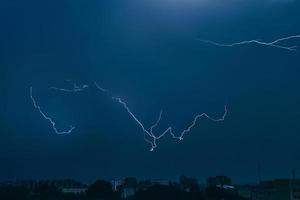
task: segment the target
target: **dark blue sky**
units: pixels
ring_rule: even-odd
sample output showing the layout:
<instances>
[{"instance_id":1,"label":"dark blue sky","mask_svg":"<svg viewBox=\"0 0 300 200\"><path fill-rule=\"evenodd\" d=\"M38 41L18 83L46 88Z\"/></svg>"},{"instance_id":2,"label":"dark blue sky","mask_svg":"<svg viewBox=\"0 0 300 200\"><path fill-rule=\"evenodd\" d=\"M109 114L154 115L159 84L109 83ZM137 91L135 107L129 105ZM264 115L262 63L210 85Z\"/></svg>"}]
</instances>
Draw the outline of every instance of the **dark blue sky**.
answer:
<instances>
[{"instance_id":1,"label":"dark blue sky","mask_svg":"<svg viewBox=\"0 0 300 200\"><path fill-rule=\"evenodd\" d=\"M0 93L1 97L0 118L0 180L40 178L72 178L89 181L98 178L120 178L126 176L135 176L139 178L158 178L175 179L182 174L196 177L203 181L207 176L223 174L230 176L236 182L256 182L258 177L257 166L261 165L262 178L288 177L292 168L300 171L300 106L299 79L300 53L253 45L225 48L207 45L195 40L199 38L228 43L251 39L271 41L284 36L300 34L300 1L241 1L229 1L165 0L158 1L138 0L80 1L76 0L44 1L31 0L27 1L5 0L0 2ZM197 113L206 112L215 117L223 114L224 104L228 104L229 113L225 121L219 124L203 119L180 143L167 136L159 141L157 150L151 153L141 130L120 105L112 101L109 96L92 89L76 94L65 94L49 90L50 86L68 87L67 78L79 84L91 84L95 80L126 101L132 110L148 128L155 121L161 108L165 111L159 130L171 124L178 131L188 126ZM71 125L77 126L72 135L55 135L50 125L33 107L29 94L30 85L34 90L35 98L44 111L56 120L61 130Z\"/></svg>"}]
</instances>

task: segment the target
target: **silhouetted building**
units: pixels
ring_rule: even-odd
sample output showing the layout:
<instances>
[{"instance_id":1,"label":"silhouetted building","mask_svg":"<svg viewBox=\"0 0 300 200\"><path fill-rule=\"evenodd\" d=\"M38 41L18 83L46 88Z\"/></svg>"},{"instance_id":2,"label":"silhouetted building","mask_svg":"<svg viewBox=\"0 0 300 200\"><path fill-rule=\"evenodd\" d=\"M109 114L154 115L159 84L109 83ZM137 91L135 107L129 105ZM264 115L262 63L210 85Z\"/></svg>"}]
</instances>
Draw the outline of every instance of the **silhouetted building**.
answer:
<instances>
[{"instance_id":1,"label":"silhouetted building","mask_svg":"<svg viewBox=\"0 0 300 200\"><path fill-rule=\"evenodd\" d=\"M252 198L252 194L254 187L253 185L240 185L236 187L238 195L239 196L244 198L247 199L251 200Z\"/></svg>"},{"instance_id":2,"label":"silhouetted building","mask_svg":"<svg viewBox=\"0 0 300 200\"><path fill-rule=\"evenodd\" d=\"M262 182L253 189L252 194L252 200L300 200L300 180L298 179L275 179L277 180L268 181L264 181Z\"/></svg>"},{"instance_id":3,"label":"silhouetted building","mask_svg":"<svg viewBox=\"0 0 300 200\"><path fill-rule=\"evenodd\" d=\"M155 180L151 180L151 184L153 185L157 184L155 185L169 185L169 181L167 180L157 179Z\"/></svg>"},{"instance_id":4,"label":"silhouetted building","mask_svg":"<svg viewBox=\"0 0 300 200\"><path fill-rule=\"evenodd\" d=\"M193 188L194 189L199 189L199 185L197 179L189 177L184 176L180 176L179 181L180 187L183 191L187 192L191 192Z\"/></svg>"},{"instance_id":5,"label":"silhouetted building","mask_svg":"<svg viewBox=\"0 0 300 200\"><path fill-rule=\"evenodd\" d=\"M124 184L124 180L112 180L111 183L113 187L113 191L117 191L119 189L117 188L121 188L119 187Z\"/></svg>"},{"instance_id":6,"label":"silhouetted building","mask_svg":"<svg viewBox=\"0 0 300 200\"><path fill-rule=\"evenodd\" d=\"M290 180L291 192L291 200L300 200L300 179L296 179L295 176L295 175L293 171L293 177L291 181Z\"/></svg>"},{"instance_id":7,"label":"silhouetted building","mask_svg":"<svg viewBox=\"0 0 300 200\"><path fill-rule=\"evenodd\" d=\"M229 177L225 176L217 176L215 177L209 177L207 180L207 186L210 187L225 186L231 186L232 184L231 179Z\"/></svg>"},{"instance_id":8,"label":"silhouetted building","mask_svg":"<svg viewBox=\"0 0 300 200\"><path fill-rule=\"evenodd\" d=\"M62 192L68 194L82 194L86 192L88 188L62 188Z\"/></svg>"},{"instance_id":9,"label":"silhouetted building","mask_svg":"<svg viewBox=\"0 0 300 200\"><path fill-rule=\"evenodd\" d=\"M154 185L163 185L167 186L169 185L169 181L167 180L156 179L152 180L141 181L137 181L137 179L132 177L128 177L123 180L112 181L113 189L115 191L119 191L121 195L121 197L125 199L129 197L133 196L139 191L145 191L147 190Z\"/></svg>"}]
</instances>

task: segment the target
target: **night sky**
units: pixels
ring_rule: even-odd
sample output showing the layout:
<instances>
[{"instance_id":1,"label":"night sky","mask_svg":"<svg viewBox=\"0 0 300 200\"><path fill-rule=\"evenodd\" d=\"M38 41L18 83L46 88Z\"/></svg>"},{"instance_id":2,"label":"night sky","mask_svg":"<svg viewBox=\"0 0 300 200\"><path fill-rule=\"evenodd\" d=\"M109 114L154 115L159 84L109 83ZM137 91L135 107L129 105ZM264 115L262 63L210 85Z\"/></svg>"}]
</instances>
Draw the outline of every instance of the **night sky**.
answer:
<instances>
[{"instance_id":1,"label":"night sky","mask_svg":"<svg viewBox=\"0 0 300 200\"><path fill-rule=\"evenodd\" d=\"M192 176L204 181L206 177L214 175L228 175L237 183L252 183L258 180L259 170L263 179L289 177L292 169L300 172L300 77L300 50L293 52L281 49L252 44L233 47L219 47L199 42L198 38L228 43L252 39L270 41L286 36L300 34L300 2L283 0L106 0L53 0L40 1L2 0L0 6L0 180L72 178L85 181L92 181L98 178L115 179L132 176L142 179L176 179L180 175ZM92 87L93 81L108 89L114 95L122 98L148 129L157 119L160 109L165 111L157 131L172 125L177 133L189 125L196 114L205 112L216 118L222 116L225 104L229 105L226 121L217 123L204 119L198 121L197 126L179 142L167 135L157 142L158 146L153 153L149 151L150 146L143 139L143 131L121 105L112 100L110 96ZM66 130L71 125L77 126L71 135L56 135L49 124L33 106L29 92L31 86L36 100L43 110L56 121L59 129ZM69 88L73 85L67 79L79 85L87 84L91 87L83 92L67 93L50 90L51 86ZM288 41L300 45L300 39Z\"/></svg>"}]
</instances>

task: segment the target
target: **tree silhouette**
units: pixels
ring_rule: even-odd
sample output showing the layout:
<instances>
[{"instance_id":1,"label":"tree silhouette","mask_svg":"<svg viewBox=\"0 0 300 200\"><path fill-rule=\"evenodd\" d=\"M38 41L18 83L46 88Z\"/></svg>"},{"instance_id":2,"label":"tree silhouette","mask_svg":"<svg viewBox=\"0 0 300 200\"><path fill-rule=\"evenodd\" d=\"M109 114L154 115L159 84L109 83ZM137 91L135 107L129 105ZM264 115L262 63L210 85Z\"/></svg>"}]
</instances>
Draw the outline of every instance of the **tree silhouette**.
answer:
<instances>
[{"instance_id":1,"label":"tree silhouette","mask_svg":"<svg viewBox=\"0 0 300 200\"><path fill-rule=\"evenodd\" d=\"M22 186L8 186L0 188L0 199L7 200L21 200L19 199L25 200L29 199L29 191L26 187Z\"/></svg>"},{"instance_id":2,"label":"tree silhouette","mask_svg":"<svg viewBox=\"0 0 300 200\"><path fill-rule=\"evenodd\" d=\"M159 200L167 200L165 199L179 200L183 199L183 194L179 188L174 186L166 185L152 185L148 190L142 191L138 191L135 196L128 198L131 200L154 200L152 199Z\"/></svg>"},{"instance_id":3,"label":"tree silhouette","mask_svg":"<svg viewBox=\"0 0 300 200\"><path fill-rule=\"evenodd\" d=\"M59 199L63 195L60 189L59 190L56 186L48 184L44 183L46 184L41 184L35 189L34 193L35 193L37 198L41 200L55 200Z\"/></svg>"},{"instance_id":4,"label":"tree silhouette","mask_svg":"<svg viewBox=\"0 0 300 200\"><path fill-rule=\"evenodd\" d=\"M87 195L88 199L107 200L112 200L117 199L118 195L112 189L112 184L109 182L102 180L97 180L96 182L91 185L90 186L87 191Z\"/></svg>"}]
</instances>

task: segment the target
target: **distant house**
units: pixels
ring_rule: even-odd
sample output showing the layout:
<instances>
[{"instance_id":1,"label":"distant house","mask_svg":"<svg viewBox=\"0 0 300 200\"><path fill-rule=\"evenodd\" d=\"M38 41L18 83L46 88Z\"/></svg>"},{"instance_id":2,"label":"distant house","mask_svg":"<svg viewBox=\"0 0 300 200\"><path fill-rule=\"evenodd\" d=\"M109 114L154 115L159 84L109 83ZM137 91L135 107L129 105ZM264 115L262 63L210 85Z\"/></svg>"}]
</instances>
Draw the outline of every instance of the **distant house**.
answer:
<instances>
[{"instance_id":1,"label":"distant house","mask_svg":"<svg viewBox=\"0 0 300 200\"><path fill-rule=\"evenodd\" d=\"M179 184L181 189L186 192L191 192L192 188L199 188L199 186L198 181L194 178L184 176L180 176L179 179Z\"/></svg>"},{"instance_id":2,"label":"distant house","mask_svg":"<svg viewBox=\"0 0 300 200\"><path fill-rule=\"evenodd\" d=\"M252 193L254 186L252 185L240 185L236 187L238 195L239 196L244 198L247 199L251 200L252 198Z\"/></svg>"},{"instance_id":3,"label":"distant house","mask_svg":"<svg viewBox=\"0 0 300 200\"><path fill-rule=\"evenodd\" d=\"M151 180L151 184L154 185L169 185L169 181L167 180L159 179L155 179L157 180Z\"/></svg>"},{"instance_id":4,"label":"distant house","mask_svg":"<svg viewBox=\"0 0 300 200\"><path fill-rule=\"evenodd\" d=\"M121 192L121 197L125 199L136 194L137 189L138 185L138 182L136 178L132 177L128 177L123 180L121 180L117 182L115 182L115 187L114 185L112 186Z\"/></svg>"},{"instance_id":5,"label":"distant house","mask_svg":"<svg viewBox=\"0 0 300 200\"><path fill-rule=\"evenodd\" d=\"M87 190L87 188L62 188L62 192L68 194L82 194L86 192Z\"/></svg>"},{"instance_id":6,"label":"distant house","mask_svg":"<svg viewBox=\"0 0 300 200\"><path fill-rule=\"evenodd\" d=\"M299 183L297 184L294 183L292 186L293 191L292 195L293 199L291 200L300 200L300 184ZM300 180L299 181L300 183Z\"/></svg>"},{"instance_id":7,"label":"distant house","mask_svg":"<svg viewBox=\"0 0 300 200\"><path fill-rule=\"evenodd\" d=\"M117 191L118 189L119 187L120 189L120 185L121 187L124 183L124 180L112 180L111 183L113 187L113 191Z\"/></svg>"},{"instance_id":8,"label":"distant house","mask_svg":"<svg viewBox=\"0 0 300 200\"><path fill-rule=\"evenodd\" d=\"M122 190L121 197L125 199L131 196L133 196L137 193L136 192L135 188L129 187L124 188Z\"/></svg>"},{"instance_id":9,"label":"distant house","mask_svg":"<svg viewBox=\"0 0 300 200\"><path fill-rule=\"evenodd\" d=\"M268 181L264 181L260 183L260 184L253 188L252 195L252 200L300 200L300 180L298 179L274 179L276 180Z\"/></svg>"},{"instance_id":10,"label":"distant house","mask_svg":"<svg viewBox=\"0 0 300 200\"><path fill-rule=\"evenodd\" d=\"M113 189L115 191L120 191L121 196L123 199L127 199L129 197L134 196L137 192L138 191L144 191L150 188L151 186L156 185L168 185L170 181L158 179L156 180L152 180L142 181L138 182L136 178L130 177L129 177L122 180L112 181Z\"/></svg>"},{"instance_id":11,"label":"distant house","mask_svg":"<svg viewBox=\"0 0 300 200\"><path fill-rule=\"evenodd\" d=\"M230 178L226 176L218 176L214 177L209 177L206 182L207 182L207 186L210 187L225 187L225 189L227 188L231 188L232 186L232 182Z\"/></svg>"}]
</instances>

